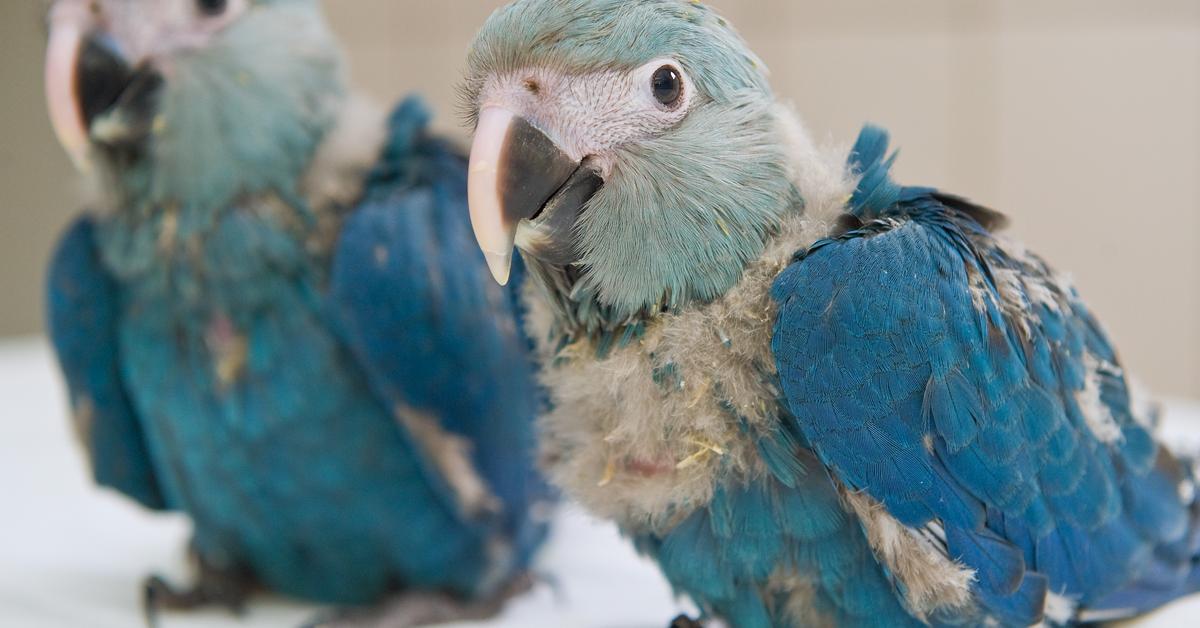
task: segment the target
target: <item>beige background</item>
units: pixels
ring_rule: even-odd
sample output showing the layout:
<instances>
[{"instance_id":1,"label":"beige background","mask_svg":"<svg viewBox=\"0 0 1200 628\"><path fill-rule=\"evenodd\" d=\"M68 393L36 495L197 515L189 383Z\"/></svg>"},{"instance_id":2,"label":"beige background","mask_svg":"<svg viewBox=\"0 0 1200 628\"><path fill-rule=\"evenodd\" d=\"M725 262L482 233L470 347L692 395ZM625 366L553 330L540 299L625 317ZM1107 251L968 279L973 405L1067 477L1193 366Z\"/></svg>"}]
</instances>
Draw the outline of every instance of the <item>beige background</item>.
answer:
<instances>
[{"instance_id":1,"label":"beige background","mask_svg":"<svg viewBox=\"0 0 1200 628\"><path fill-rule=\"evenodd\" d=\"M904 152L897 169L905 182L937 185L1000 209L1014 218L1014 232L1074 278L1120 346L1128 365L1158 392L1200 396L1200 58L1200 3L1196 0L839 0L720 0L716 2L768 63L779 94L794 102L815 134L849 141L864 120L889 126ZM51 139L41 99L40 70L43 37L37 0L5 0L0 3L0 319L0 335L33 333L40 329L40 281L50 245L75 206L76 193L68 163ZM344 36L359 83L389 102L409 90L423 91L440 112L440 128L461 135L454 112L454 85L473 32L498 1L339 0L326 3L334 26Z\"/></svg>"}]
</instances>

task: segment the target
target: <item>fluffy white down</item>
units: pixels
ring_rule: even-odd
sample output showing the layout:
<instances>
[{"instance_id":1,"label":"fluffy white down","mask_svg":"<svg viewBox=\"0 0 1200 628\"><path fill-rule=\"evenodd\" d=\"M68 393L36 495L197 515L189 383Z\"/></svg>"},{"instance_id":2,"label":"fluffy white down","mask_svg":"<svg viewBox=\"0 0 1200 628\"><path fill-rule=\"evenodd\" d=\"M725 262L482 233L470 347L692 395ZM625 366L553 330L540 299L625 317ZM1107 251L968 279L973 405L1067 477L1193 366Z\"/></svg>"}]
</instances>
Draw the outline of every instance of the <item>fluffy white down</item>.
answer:
<instances>
[{"instance_id":1,"label":"fluffy white down","mask_svg":"<svg viewBox=\"0 0 1200 628\"><path fill-rule=\"evenodd\" d=\"M346 207L357 200L361 192L363 181L377 161L387 136L386 113L374 102L360 94L351 93L342 104L335 125L320 144L301 183L302 191L313 208L322 208L332 206Z\"/></svg>"},{"instance_id":2,"label":"fluffy white down","mask_svg":"<svg viewBox=\"0 0 1200 628\"><path fill-rule=\"evenodd\" d=\"M922 620L938 609L965 609L974 603L970 588L976 577L974 570L948 557L943 549L915 530L903 525L888 513L882 504L864 494L846 490L843 486L843 497L862 522L870 543L876 555L895 577L905 585L906 605L909 611Z\"/></svg>"},{"instance_id":3,"label":"fluffy white down","mask_svg":"<svg viewBox=\"0 0 1200 628\"><path fill-rule=\"evenodd\" d=\"M393 411L395 418L419 446L428 459L437 469L455 495L459 509L469 517L476 518L489 513L499 513L502 509L502 502L491 491L486 481L480 476L471 459L471 445L469 441L444 429L435 417L401 404L396 406Z\"/></svg>"},{"instance_id":4,"label":"fluffy white down","mask_svg":"<svg viewBox=\"0 0 1200 628\"><path fill-rule=\"evenodd\" d=\"M552 478L597 515L613 519L630 531L661 530L711 498L715 470L723 464L744 475L763 470L752 443L743 437L720 402L726 398L749 422L763 421L774 396L759 374L775 370L769 340L776 307L768 291L794 252L824 236L854 187L844 168L846 150L817 149L790 111L780 108L778 120L793 149L796 182L805 197L807 210L790 215L762 255L746 267L742 282L717 301L653 320L640 341L613 351L605 360L571 359L594 355L594 346L583 340L555 354L549 340L553 314L532 288L528 290L530 336L542 343L543 381L551 392L553 411L542 420L543 451ZM665 370L675 373L665 386L652 375Z\"/></svg>"}]
</instances>

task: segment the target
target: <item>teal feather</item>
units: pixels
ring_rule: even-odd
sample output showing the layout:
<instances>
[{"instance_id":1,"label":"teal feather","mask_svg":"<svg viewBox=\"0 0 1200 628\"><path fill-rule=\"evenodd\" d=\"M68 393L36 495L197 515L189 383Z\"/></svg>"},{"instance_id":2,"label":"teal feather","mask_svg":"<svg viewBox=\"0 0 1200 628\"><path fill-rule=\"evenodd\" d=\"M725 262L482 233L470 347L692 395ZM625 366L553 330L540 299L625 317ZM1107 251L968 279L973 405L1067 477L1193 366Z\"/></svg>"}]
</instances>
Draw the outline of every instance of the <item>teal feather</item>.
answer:
<instances>
[{"instance_id":1,"label":"teal feather","mask_svg":"<svg viewBox=\"0 0 1200 628\"><path fill-rule=\"evenodd\" d=\"M314 150L333 123L346 95L342 57L313 0L276 0L267 6L250 10L205 48L190 50L172 60L173 69L162 96L156 130L147 149L149 158L121 165L112 175L127 207L177 205L181 211L180 234L187 235L205 229L209 225L208 214L242 195L264 193L293 194Z\"/></svg>"},{"instance_id":2,"label":"teal feather","mask_svg":"<svg viewBox=\"0 0 1200 628\"><path fill-rule=\"evenodd\" d=\"M570 333L595 339L601 353L630 339L626 331L642 317L712 300L737 283L743 265L761 253L765 239L777 229L782 217L802 204L788 177L787 153L774 138L779 132L764 68L725 21L703 4L668 0L633 2L614 0L573 0L551 3L540 1L517 1L497 11L484 26L471 49L462 99L470 110L487 75L501 74L538 65L569 73L632 69L657 58L671 57L693 76L701 101L671 133L619 149L614 170L607 184L593 197L575 228L582 255L579 277L568 293L549 295ZM680 177L691 182L686 188L673 184Z\"/></svg>"},{"instance_id":3,"label":"teal feather","mask_svg":"<svg viewBox=\"0 0 1200 628\"><path fill-rule=\"evenodd\" d=\"M675 0L643 0L635 3L627 0L517 0L497 10L482 27L469 51L466 78L461 91L469 113L488 74L506 74L541 65L571 74L632 69L657 58L675 57L695 79L700 90L714 101L732 102L740 91L751 91L769 98L770 90L764 74L765 66L746 46L734 29L712 9L700 3Z\"/></svg>"}]
</instances>

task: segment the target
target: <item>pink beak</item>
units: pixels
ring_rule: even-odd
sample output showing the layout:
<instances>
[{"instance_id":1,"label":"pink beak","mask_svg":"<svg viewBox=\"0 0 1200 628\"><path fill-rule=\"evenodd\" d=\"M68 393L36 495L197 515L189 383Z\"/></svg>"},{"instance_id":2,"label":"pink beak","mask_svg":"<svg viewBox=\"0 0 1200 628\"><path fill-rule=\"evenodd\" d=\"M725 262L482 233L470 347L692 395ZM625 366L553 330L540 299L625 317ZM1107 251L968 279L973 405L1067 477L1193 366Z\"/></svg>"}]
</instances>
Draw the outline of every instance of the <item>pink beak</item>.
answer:
<instances>
[{"instance_id":1,"label":"pink beak","mask_svg":"<svg viewBox=\"0 0 1200 628\"><path fill-rule=\"evenodd\" d=\"M510 111L499 108L486 108L480 112L478 124L470 155L468 183L468 197L471 221L477 241L484 254L490 271L497 282L504 285L508 282L517 227L517 223L506 218L502 199L500 166L508 134L515 117Z\"/></svg>"},{"instance_id":2,"label":"pink beak","mask_svg":"<svg viewBox=\"0 0 1200 628\"><path fill-rule=\"evenodd\" d=\"M88 134L78 96L78 61L81 49L91 18L84 3L67 0L59 2L53 7L49 22L49 35L45 66L45 89L50 120L57 137L77 168L83 171L88 171Z\"/></svg>"},{"instance_id":3,"label":"pink beak","mask_svg":"<svg viewBox=\"0 0 1200 628\"><path fill-rule=\"evenodd\" d=\"M487 106L481 110L470 157L468 197L472 224L476 238L494 278L503 286L509 280L513 251L519 226L525 220L536 219L581 169L580 162L571 158L546 135L525 119L504 108Z\"/></svg>"}]
</instances>

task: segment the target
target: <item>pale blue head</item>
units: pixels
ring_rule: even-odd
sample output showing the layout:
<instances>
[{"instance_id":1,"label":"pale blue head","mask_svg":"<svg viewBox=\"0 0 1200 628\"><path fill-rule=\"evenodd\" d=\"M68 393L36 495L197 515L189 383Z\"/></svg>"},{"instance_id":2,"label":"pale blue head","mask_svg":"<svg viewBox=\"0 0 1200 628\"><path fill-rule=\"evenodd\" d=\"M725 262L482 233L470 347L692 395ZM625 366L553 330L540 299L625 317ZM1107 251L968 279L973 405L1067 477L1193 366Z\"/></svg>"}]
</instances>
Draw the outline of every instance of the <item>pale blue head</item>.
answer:
<instances>
[{"instance_id":1,"label":"pale blue head","mask_svg":"<svg viewBox=\"0 0 1200 628\"><path fill-rule=\"evenodd\" d=\"M81 168L111 178L120 203L137 207L174 204L206 211L225 206L239 195L293 187L334 116L343 91L340 53L326 27L317 0L56 0L50 10L45 83L50 111L59 138Z\"/></svg>"},{"instance_id":2,"label":"pale blue head","mask_svg":"<svg viewBox=\"0 0 1200 628\"><path fill-rule=\"evenodd\" d=\"M763 66L728 23L705 5L687 0L519 0L496 12L479 33L469 57L464 103L476 126L471 178L471 210L476 233L498 279L504 282L514 241L570 321L591 333L647 314L717 297L739 280L744 264L758 254L783 213L797 202Z\"/></svg>"}]
</instances>

